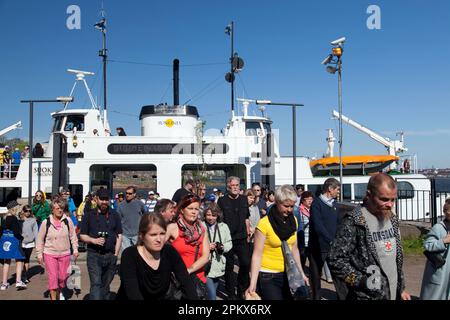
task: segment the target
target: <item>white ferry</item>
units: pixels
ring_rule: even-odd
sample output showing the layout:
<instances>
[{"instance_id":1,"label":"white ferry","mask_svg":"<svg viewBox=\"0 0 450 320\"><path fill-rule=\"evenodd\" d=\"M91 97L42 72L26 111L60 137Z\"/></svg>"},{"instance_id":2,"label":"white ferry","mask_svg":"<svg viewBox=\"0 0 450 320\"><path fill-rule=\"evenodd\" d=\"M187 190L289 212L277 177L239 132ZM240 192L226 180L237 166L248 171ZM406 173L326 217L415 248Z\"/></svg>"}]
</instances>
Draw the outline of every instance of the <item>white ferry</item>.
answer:
<instances>
[{"instance_id":1,"label":"white ferry","mask_svg":"<svg viewBox=\"0 0 450 320\"><path fill-rule=\"evenodd\" d=\"M231 175L240 176L242 188L249 188L253 182L261 182L273 188L279 185L293 183L293 158L280 156L278 139L270 119L265 113L260 116L249 115L250 102L243 99L237 114L233 114L223 130L203 132L203 123L195 106L187 105L147 105L142 107L139 118L141 130L141 136L111 136L106 111L97 107L85 80L85 76L91 74L83 71L69 70L76 75L76 81L84 82L91 101L90 108L70 109L68 104L63 110L51 114L54 123L43 158L32 158L32 196L38 189L50 194L61 186L67 186L72 192L74 199L80 201L85 194L104 186L113 194L122 190L128 184L145 185L145 190L139 189L143 193L151 189L159 192L162 197L171 197L176 189L182 185L183 179L190 177L202 177L206 182L208 188L218 187L224 190L226 178ZM417 220L426 218L430 208L430 180L419 174L404 174L395 176L400 186L398 209L400 218L406 220ZM15 178L0 180L0 200L4 201L11 192L17 192L21 198L28 198L29 159L23 159ZM307 190L317 192L328 176L314 177L310 165L310 158L296 157L296 183L304 184ZM343 176L343 198L349 201L361 201L364 195L369 176L365 175Z\"/></svg>"},{"instance_id":2,"label":"white ferry","mask_svg":"<svg viewBox=\"0 0 450 320\"><path fill-rule=\"evenodd\" d=\"M69 188L76 204L82 201L84 195L101 187L106 187L113 195L131 185L137 186L142 197L150 190L158 191L161 197L171 197L187 178L201 178L209 190L215 187L224 190L226 178L231 175L241 177L241 189L249 188L253 182L259 182L272 188L284 184L304 184L306 189L317 193L328 175L323 161L315 165L306 157L295 157L295 171L293 157L280 156L278 130L272 128L272 121L263 111L260 117L249 111L251 100L237 99L242 103L235 114L233 109L230 120L222 130L205 130L197 108L191 105L180 105L178 97L178 60L174 60L174 105L147 105L142 107L139 118L141 131L141 136L112 136L105 106L101 109L97 106L85 79L94 73L69 69L68 71L76 75L76 80L71 92L71 96L77 83L83 83L91 103L90 107L72 110L67 103L62 110L52 113L54 123L43 157L33 159L30 167L30 158L23 159L17 171L8 178L0 180L0 205L6 205L9 199L18 197L29 198L39 189L51 195L63 187ZM411 220L426 219L432 206L430 181L424 175L414 174L395 175L399 185L399 200L396 208L400 219ZM369 177L363 168L362 174L343 176L343 200L357 202L362 201ZM233 53L230 61L233 71L243 67L243 61ZM103 59L103 70L106 75L107 50L104 42L99 54ZM95 27L102 31L105 40L105 18ZM378 164L371 164L371 170L378 170ZM313 172L321 172L323 176L314 176ZM234 74L227 74L228 79L234 79ZM106 79L104 75L104 92L106 92Z\"/></svg>"}]
</instances>

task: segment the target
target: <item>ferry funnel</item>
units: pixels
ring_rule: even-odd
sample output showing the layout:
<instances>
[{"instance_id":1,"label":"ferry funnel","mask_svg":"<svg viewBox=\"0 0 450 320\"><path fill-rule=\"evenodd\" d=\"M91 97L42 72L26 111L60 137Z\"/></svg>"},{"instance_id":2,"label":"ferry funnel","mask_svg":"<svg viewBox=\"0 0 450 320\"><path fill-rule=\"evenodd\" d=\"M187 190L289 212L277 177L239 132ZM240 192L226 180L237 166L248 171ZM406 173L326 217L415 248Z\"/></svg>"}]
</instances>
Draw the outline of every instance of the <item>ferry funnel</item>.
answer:
<instances>
[{"instance_id":1,"label":"ferry funnel","mask_svg":"<svg viewBox=\"0 0 450 320\"><path fill-rule=\"evenodd\" d=\"M179 104L179 61L178 59L174 59L173 62L173 86L174 102L174 106L178 106Z\"/></svg>"}]
</instances>

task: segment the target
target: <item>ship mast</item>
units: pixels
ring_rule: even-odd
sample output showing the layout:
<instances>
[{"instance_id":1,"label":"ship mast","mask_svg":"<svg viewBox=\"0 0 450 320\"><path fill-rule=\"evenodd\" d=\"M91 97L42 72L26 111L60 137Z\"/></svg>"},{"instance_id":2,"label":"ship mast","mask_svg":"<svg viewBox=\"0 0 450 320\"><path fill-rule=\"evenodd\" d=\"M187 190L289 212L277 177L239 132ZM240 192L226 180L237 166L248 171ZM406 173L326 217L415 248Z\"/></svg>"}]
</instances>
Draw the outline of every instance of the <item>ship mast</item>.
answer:
<instances>
[{"instance_id":1,"label":"ship mast","mask_svg":"<svg viewBox=\"0 0 450 320\"><path fill-rule=\"evenodd\" d=\"M102 32L102 42L103 46L101 50L99 50L99 56L102 57L103 65L103 95L104 93L103 100L103 110L104 108L103 115L104 126L106 129L107 125L107 75L106 77L107 71L106 67L107 65L107 60L106 37L106 20L104 16L104 10L102 10L102 17L101 21L95 24L94 27Z\"/></svg>"}]
</instances>

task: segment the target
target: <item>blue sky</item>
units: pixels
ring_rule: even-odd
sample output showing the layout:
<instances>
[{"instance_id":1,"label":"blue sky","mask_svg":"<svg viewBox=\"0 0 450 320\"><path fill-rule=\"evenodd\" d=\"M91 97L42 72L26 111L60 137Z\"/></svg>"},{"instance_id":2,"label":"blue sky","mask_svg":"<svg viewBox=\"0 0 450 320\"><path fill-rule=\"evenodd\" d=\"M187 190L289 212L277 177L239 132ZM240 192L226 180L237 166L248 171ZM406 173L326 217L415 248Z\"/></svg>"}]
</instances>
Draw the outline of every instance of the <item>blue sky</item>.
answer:
<instances>
[{"instance_id":1,"label":"blue sky","mask_svg":"<svg viewBox=\"0 0 450 320\"><path fill-rule=\"evenodd\" d=\"M337 137L338 122L331 120L331 109L337 109L337 75L328 74L320 63L332 48L329 42L342 36L347 37L343 59L343 114L383 135L395 139L395 132L404 131L408 154L417 154L420 167L450 167L450 152L447 147L450 136L449 118L450 114L450 2L445 0L333 1L217 0L114 1L103 0L108 26L108 46L110 62L108 66L108 104L111 127L123 126L129 135L141 134L138 116L142 106L163 102L172 103L172 59L180 58L180 103L193 98L189 103L197 107L208 128L223 128L230 114L230 85L223 80L229 68L230 39L223 31L230 21L235 21L235 49L245 61L245 67L236 80L236 96L285 102L300 102L306 105L297 111L297 154L321 157L326 149L326 128L333 128ZM101 73L101 60L97 55L101 45L101 33L92 27L100 18L101 0L80 1L46 0L38 1L0 0L0 37L2 45L0 52L1 129L21 119L25 128L11 133L7 137L28 137L28 106L20 103L20 99L49 99L69 93L75 79L65 71L68 67ZM344 125L344 155L385 154L385 148L351 127ZM274 123L273 128L280 128L282 155L291 154L291 108L268 107L268 112ZM35 140L47 140L51 124L49 113L59 108L57 104L41 105L35 107ZM81 8L81 30L70 30L66 27L67 7L74 4ZM381 8L381 30L370 30L365 23L370 15L366 11L370 4ZM101 74L89 80L95 96L102 102ZM76 89L74 107L87 106L88 100L82 89ZM127 61L166 65L160 66L116 62ZM203 95L199 95L210 83L212 87Z\"/></svg>"}]
</instances>

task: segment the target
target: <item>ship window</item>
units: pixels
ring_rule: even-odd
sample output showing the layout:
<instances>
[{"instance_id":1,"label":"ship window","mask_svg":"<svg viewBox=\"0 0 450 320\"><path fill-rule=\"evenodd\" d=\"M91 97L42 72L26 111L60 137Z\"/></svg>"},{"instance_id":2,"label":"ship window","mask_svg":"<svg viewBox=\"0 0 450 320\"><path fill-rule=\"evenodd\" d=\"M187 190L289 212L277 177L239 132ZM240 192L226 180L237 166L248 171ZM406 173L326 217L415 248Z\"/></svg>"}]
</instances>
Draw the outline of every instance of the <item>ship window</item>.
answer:
<instances>
[{"instance_id":1,"label":"ship window","mask_svg":"<svg viewBox=\"0 0 450 320\"><path fill-rule=\"evenodd\" d=\"M77 130L78 131L84 131L84 115L69 115L68 117L67 115L66 125L65 123L64 131L72 131L75 127Z\"/></svg>"},{"instance_id":2,"label":"ship window","mask_svg":"<svg viewBox=\"0 0 450 320\"><path fill-rule=\"evenodd\" d=\"M261 134L261 129L260 122L246 122L245 125L245 132L246 136L256 136L259 134ZM263 126L266 132L264 133L270 133L271 131L270 124L268 123L263 123Z\"/></svg>"},{"instance_id":3,"label":"ship window","mask_svg":"<svg viewBox=\"0 0 450 320\"><path fill-rule=\"evenodd\" d=\"M411 183L410 183L406 181L399 181L398 183L397 181L398 199L410 199L414 198L414 188Z\"/></svg>"},{"instance_id":4,"label":"ship window","mask_svg":"<svg viewBox=\"0 0 450 320\"><path fill-rule=\"evenodd\" d=\"M320 185L314 184L316 185L308 185L307 188L308 191L312 192L315 197L321 196L320 195L322 192L322 187L321 183Z\"/></svg>"},{"instance_id":5,"label":"ship window","mask_svg":"<svg viewBox=\"0 0 450 320\"><path fill-rule=\"evenodd\" d=\"M344 184L343 187L343 200L351 200L351 185L349 184Z\"/></svg>"},{"instance_id":6,"label":"ship window","mask_svg":"<svg viewBox=\"0 0 450 320\"><path fill-rule=\"evenodd\" d=\"M254 122L246 122L245 131L246 136L256 136L257 134L257 130L260 128L258 123Z\"/></svg>"},{"instance_id":7,"label":"ship window","mask_svg":"<svg viewBox=\"0 0 450 320\"><path fill-rule=\"evenodd\" d=\"M63 117L59 116L60 117L55 117L55 120L54 125L52 131L52 132L56 132L61 130L62 123Z\"/></svg>"},{"instance_id":8,"label":"ship window","mask_svg":"<svg viewBox=\"0 0 450 320\"><path fill-rule=\"evenodd\" d=\"M367 187L367 183L355 183L354 186L354 194L355 192L354 200L361 201L363 200L366 194Z\"/></svg>"}]
</instances>

